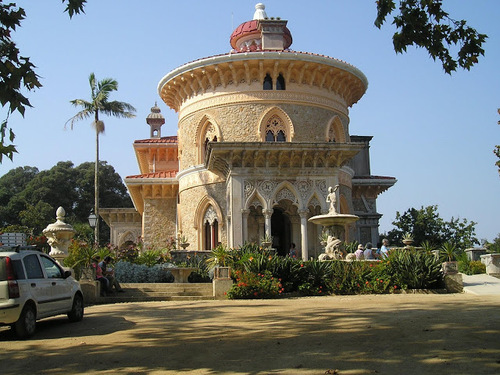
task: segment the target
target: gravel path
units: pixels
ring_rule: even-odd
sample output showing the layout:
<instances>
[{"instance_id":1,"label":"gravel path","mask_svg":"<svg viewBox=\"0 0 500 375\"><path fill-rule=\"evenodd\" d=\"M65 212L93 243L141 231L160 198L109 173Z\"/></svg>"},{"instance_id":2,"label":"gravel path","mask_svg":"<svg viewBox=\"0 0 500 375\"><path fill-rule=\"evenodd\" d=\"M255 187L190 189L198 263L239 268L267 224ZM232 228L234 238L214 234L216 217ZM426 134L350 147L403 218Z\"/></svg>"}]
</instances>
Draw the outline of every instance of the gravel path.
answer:
<instances>
[{"instance_id":1,"label":"gravel path","mask_svg":"<svg viewBox=\"0 0 500 375\"><path fill-rule=\"evenodd\" d=\"M18 341L7 326L0 329L0 374L276 374L500 374L500 298L496 296L478 296L465 294L334 296L276 300L129 303L88 307L83 322L70 324L64 316L38 322L36 337L25 341Z\"/></svg>"}]
</instances>

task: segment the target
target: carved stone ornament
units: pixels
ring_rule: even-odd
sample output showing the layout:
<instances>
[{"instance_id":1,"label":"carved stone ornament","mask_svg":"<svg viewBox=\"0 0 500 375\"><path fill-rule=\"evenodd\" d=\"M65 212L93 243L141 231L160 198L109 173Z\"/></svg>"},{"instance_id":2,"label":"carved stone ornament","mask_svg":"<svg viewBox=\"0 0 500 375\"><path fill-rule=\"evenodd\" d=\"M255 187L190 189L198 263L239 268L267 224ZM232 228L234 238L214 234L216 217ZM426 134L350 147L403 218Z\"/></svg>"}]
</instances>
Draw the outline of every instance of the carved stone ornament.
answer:
<instances>
[{"instance_id":1,"label":"carved stone ornament","mask_svg":"<svg viewBox=\"0 0 500 375\"><path fill-rule=\"evenodd\" d=\"M213 206L210 205L205 213L203 222L208 222L212 226L217 219L217 215L213 207Z\"/></svg>"},{"instance_id":2,"label":"carved stone ornament","mask_svg":"<svg viewBox=\"0 0 500 375\"><path fill-rule=\"evenodd\" d=\"M316 195L312 197L308 204L308 208L309 206L316 207L321 207L321 203L320 202L316 196Z\"/></svg>"},{"instance_id":3,"label":"carved stone ornament","mask_svg":"<svg viewBox=\"0 0 500 375\"><path fill-rule=\"evenodd\" d=\"M68 254L68 248L71 242L71 240L76 232L71 225L64 222L65 214L65 210L61 207L59 207L56 212L56 223L50 224L43 230L43 234L47 237L47 241L51 248L49 255L55 257L58 261L64 259Z\"/></svg>"},{"instance_id":4,"label":"carved stone ornament","mask_svg":"<svg viewBox=\"0 0 500 375\"><path fill-rule=\"evenodd\" d=\"M313 183L311 180L307 179L305 180L298 180L294 182L294 185L301 196L304 201L312 192L313 188Z\"/></svg>"},{"instance_id":5,"label":"carved stone ornament","mask_svg":"<svg viewBox=\"0 0 500 375\"><path fill-rule=\"evenodd\" d=\"M253 181L245 180L244 183L244 190L245 200L246 200L250 197L254 190L254 186L252 182Z\"/></svg>"},{"instance_id":6,"label":"carved stone ornament","mask_svg":"<svg viewBox=\"0 0 500 375\"><path fill-rule=\"evenodd\" d=\"M286 187L284 187L277 194L275 199L276 203L280 202L282 200L288 200L294 203L297 203L297 200L293 192L291 191Z\"/></svg>"},{"instance_id":7,"label":"carved stone ornament","mask_svg":"<svg viewBox=\"0 0 500 375\"><path fill-rule=\"evenodd\" d=\"M258 190L261 195L268 199L270 198L277 185L277 181L271 180L263 180L258 183Z\"/></svg>"}]
</instances>

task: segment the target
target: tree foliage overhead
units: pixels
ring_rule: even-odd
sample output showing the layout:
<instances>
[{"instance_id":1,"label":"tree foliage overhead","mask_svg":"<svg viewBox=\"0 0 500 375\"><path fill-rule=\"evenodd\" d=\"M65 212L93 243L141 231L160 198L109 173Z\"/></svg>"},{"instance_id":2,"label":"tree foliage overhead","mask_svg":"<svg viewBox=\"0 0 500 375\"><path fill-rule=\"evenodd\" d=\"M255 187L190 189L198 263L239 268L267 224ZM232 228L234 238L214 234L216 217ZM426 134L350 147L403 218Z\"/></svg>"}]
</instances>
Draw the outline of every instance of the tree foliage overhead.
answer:
<instances>
[{"instance_id":1,"label":"tree foliage overhead","mask_svg":"<svg viewBox=\"0 0 500 375\"><path fill-rule=\"evenodd\" d=\"M405 233L412 234L414 241L414 245L419 246L425 241L429 242L437 248L441 247L445 242L454 243L459 249L464 250L479 243L478 239L475 236L475 222L464 219L455 219L452 217L450 221L445 221L439 216L437 204L418 209L412 208L401 214L397 211L395 220L392 224L396 227L387 233L387 237L391 243L397 246L402 244L402 240Z\"/></svg>"},{"instance_id":2,"label":"tree foliage overhead","mask_svg":"<svg viewBox=\"0 0 500 375\"><path fill-rule=\"evenodd\" d=\"M6 118L2 119L0 125L0 164L4 156L13 159L13 154L17 152L14 143L15 135L12 129L8 125L8 117L15 112L19 112L23 117L27 106L31 107L30 101L22 92L23 90L32 91L42 86L38 76L35 72L35 65L30 61L29 57L22 56L20 51L16 44L11 37L13 32L19 27L26 16L25 10L14 3L4 3L0 0L0 103L3 107L7 107L7 111ZM70 18L76 14L82 13L87 0L62 0L62 4L68 2L65 11L69 13Z\"/></svg>"},{"instance_id":3,"label":"tree foliage overhead","mask_svg":"<svg viewBox=\"0 0 500 375\"><path fill-rule=\"evenodd\" d=\"M60 162L49 170L39 171L32 167L20 167L12 170L0 178L0 227L12 225L22 225L33 229L34 234L39 234L46 226L54 221L57 208L61 206L65 209L67 221L71 223L86 223L89 214L94 204L94 163L89 162L83 163L76 167L70 161ZM132 207L132 203L123 182L112 166L102 161L99 172L102 182L100 186L101 198L100 204L104 207Z\"/></svg>"},{"instance_id":4,"label":"tree foliage overhead","mask_svg":"<svg viewBox=\"0 0 500 375\"><path fill-rule=\"evenodd\" d=\"M475 29L467 25L465 20L458 21L451 18L447 12L442 9L442 0L377 0L377 17L374 24L379 28L386 22L386 18L394 13L396 9L396 3L399 3L399 12L394 15L392 23L396 26L397 31L393 34L393 45L396 53L406 52L408 46L416 46L426 49L431 57L441 61L444 71L449 74L456 70L458 66L468 70L478 62L478 57L484 54L483 44L486 40L487 35L478 33Z\"/></svg>"}]
</instances>

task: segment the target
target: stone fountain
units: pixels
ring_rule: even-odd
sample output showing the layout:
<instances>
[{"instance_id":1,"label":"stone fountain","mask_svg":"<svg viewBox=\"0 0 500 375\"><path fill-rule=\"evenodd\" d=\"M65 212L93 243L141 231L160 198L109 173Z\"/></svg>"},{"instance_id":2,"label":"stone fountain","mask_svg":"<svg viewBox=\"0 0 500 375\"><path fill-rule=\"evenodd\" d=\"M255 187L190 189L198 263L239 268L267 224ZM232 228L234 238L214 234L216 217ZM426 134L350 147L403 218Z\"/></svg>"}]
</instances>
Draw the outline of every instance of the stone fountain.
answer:
<instances>
[{"instance_id":1,"label":"stone fountain","mask_svg":"<svg viewBox=\"0 0 500 375\"><path fill-rule=\"evenodd\" d=\"M345 240L345 225L356 222L359 218L358 216L349 214L343 214L339 213L338 204L339 203L338 194L339 185L336 185L335 188L329 187L329 193L326 199L326 203L330 203L329 212L323 215L317 215L312 217L307 221L323 226L323 233L326 233L328 237L325 248L325 252L319 255L319 260L323 260L342 259L342 253L339 248L342 242L341 238Z\"/></svg>"},{"instance_id":2,"label":"stone fountain","mask_svg":"<svg viewBox=\"0 0 500 375\"><path fill-rule=\"evenodd\" d=\"M65 214L65 210L61 207L59 207L56 212L56 222L48 225L43 231L43 234L47 237L47 241L51 248L49 255L56 259L59 264L63 266L63 261L68 255L68 248L74 235L76 232L71 225L64 222Z\"/></svg>"}]
</instances>

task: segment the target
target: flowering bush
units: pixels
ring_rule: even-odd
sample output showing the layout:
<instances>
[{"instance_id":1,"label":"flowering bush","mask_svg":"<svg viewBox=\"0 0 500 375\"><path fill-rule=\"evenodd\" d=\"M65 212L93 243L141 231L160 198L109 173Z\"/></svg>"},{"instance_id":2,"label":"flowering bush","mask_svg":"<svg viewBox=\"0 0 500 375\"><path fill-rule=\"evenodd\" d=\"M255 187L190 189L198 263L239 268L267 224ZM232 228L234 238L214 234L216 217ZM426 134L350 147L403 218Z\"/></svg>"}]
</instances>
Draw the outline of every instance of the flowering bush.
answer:
<instances>
[{"instance_id":1,"label":"flowering bush","mask_svg":"<svg viewBox=\"0 0 500 375\"><path fill-rule=\"evenodd\" d=\"M50 251L50 247L47 242L47 238L43 235L37 236L33 236L31 235L27 237L27 244L30 245L35 245L37 249L41 249L43 252L47 253Z\"/></svg>"},{"instance_id":2,"label":"flowering bush","mask_svg":"<svg viewBox=\"0 0 500 375\"><path fill-rule=\"evenodd\" d=\"M268 271L261 273L246 272L240 271L236 271L235 274L236 278L236 282L227 293L228 298L233 299L241 299L274 298L283 292L282 284Z\"/></svg>"},{"instance_id":3,"label":"flowering bush","mask_svg":"<svg viewBox=\"0 0 500 375\"><path fill-rule=\"evenodd\" d=\"M340 294L391 293L398 289L429 289L442 287L442 274L439 263L435 259L433 255L422 251L400 249L391 253L388 258L381 261L366 262L326 261L305 261L288 257L282 257L274 255L265 250L246 247L245 251L235 250L234 262L230 265L238 272L232 277L236 279L235 287L229 294L230 298L250 298L256 290L256 280L261 280L263 275L269 275L280 282L278 294L289 293L303 295L322 295L331 293ZM260 279L254 275L261 275Z\"/></svg>"}]
</instances>

